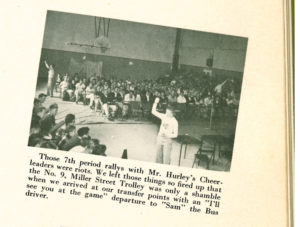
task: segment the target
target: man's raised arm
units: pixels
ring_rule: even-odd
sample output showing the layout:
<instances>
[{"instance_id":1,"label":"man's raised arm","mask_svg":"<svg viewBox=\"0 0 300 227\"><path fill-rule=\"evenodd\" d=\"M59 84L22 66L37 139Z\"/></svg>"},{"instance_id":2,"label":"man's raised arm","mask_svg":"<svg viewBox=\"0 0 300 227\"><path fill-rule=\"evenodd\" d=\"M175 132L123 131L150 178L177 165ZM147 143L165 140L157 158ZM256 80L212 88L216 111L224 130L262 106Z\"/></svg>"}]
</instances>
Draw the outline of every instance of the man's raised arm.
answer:
<instances>
[{"instance_id":1,"label":"man's raised arm","mask_svg":"<svg viewBox=\"0 0 300 227\"><path fill-rule=\"evenodd\" d=\"M44 63L47 69L49 69L49 65L47 63L45 59Z\"/></svg>"},{"instance_id":2,"label":"man's raised arm","mask_svg":"<svg viewBox=\"0 0 300 227\"><path fill-rule=\"evenodd\" d=\"M156 110L157 106L157 105L159 102L159 98L156 98L153 105L151 113L155 116L161 119L164 115L165 114L160 113Z\"/></svg>"}]
</instances>

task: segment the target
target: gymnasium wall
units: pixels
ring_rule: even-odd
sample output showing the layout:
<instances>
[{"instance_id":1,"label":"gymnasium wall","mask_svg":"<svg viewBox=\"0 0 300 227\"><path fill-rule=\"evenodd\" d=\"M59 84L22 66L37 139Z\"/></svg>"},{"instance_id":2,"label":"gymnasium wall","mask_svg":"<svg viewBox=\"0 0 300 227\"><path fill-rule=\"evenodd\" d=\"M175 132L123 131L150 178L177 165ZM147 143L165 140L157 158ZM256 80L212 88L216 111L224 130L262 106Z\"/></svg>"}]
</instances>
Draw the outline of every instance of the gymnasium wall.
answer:
<instances>
[{"instance_id":1,"label":"gymnasium wall","mask_svg":"<svg viewBox=\"0 0 300 227\"><path fill-rule=\"evenodd\" d=\"M56 12L52 11L48 11L46 21L43 44L43 48L50 49L92 54L125 58L141 59L141 60L171 63L172 59L175 42L175 29L166 27L111 19L109 29L109 37L112 48L103 55L98 48L94 48L74 46L67 45L66 43L71 42L90 44L93 44L95 38L95 30L94 17L82 15ZM100 34L104 34L101 30Z\"/></svg>"},{"instance_id":2,"label":"gymnasium wall","mask_svg":"<svg viewBox=\"0 0 300 227\"><path fill-rule=\"evenodd\" d=\"M48 11L46 21L39 71L39 78L47 78L47 71L42 62L45 60L56 65L56 71L60 73L68 72L70 58L80 61L85 54L87 56L87 60L103 62L103 73L105 77L110 77L134 79L155 79L162 75L169 73L174 50L176 29L160 26L137 23L112 19L110 22L109 35L112 48L105 53L101 53L100 49L67 45L68 42L72 42L92 44L95 38L94 17L82 15ZM214 58L214 63L213 67L216 75L221 76L233 76L242 78L246 53L247 42L246 38L237 37L187 30L183 30L180 51L180 60L181 68L185 68L193 71L202 71L206 66L206 59L210 56L213 50ZM129 65L130 61L134 65Z\"/></svg>"},{"instance_id":3,"label":"gymnasium wall","mask_svg":"<svg viewBox=\"0 0 300 227\"><path fill-rule=\"evenodd\" d=\"M202 67L206 67L206 59L213 55L213 67L220 70L224 70L242 72L244 71L244 66L246 54L247 44L247 38L224 35L218 34L210 33L188 30L183 30L182 35L180 54L180 63L183 64Z\"/></svg>"},{"instance_id":4,"label":"gymnasium wall","mask_svg":"<svg viewBox=\"0 0 300 227\"><path fill-rule=\"evenodd\" d=\"M148 79L150 78L155 79L170 72L170 63L159 62L125 58L111 56L90 54L85 54L87 60L96 62L103 61L103 76L107 78L111 77L135 80ZM73 52L61 50L46 49L42 48L41 57L39 68L39 78L47 78L48 74L47 70L44 64L44 60L46 60L50 63L54 63L56 67L56 72L63 74L62 73L68 72L69 64L71 58L73 58L79 62L82 61L83 54L78 52ZM130 66L129 62L134 63Z\"/></svg>"}]
</instances>

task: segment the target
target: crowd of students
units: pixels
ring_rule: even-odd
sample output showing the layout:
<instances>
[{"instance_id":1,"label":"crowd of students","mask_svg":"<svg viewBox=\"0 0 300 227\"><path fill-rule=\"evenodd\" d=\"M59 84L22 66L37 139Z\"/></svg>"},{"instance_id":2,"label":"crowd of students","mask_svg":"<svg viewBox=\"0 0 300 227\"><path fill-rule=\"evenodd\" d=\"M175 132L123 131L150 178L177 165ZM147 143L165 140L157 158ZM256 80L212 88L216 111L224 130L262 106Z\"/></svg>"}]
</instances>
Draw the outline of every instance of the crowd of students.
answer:
<instances>
[{"instance_id":1,"label":"crowd of students","mask_svg":"<svg viewBox=\"0 0 300 227\"><path fill-rule=\"evenodd\" d=\"M171 108L178 120L180 116L186 119L197 118L209 118L213 114L215 118L221 118L221 120L229 120L225 117L236 117L239 103L241 81L237 81L232 78L219 77L208 75L204 73L179 73L171 76L167 75L161 77L156 80L125 80L95 76L88 76L78 74L70 75L67 74L54 76L54 65L46 65L49 71L47 95L42 93L38 97L34 99L34 104L28 145L38 147L56 149L72 152L78 152L105 156L106 146L100 143L99 139L94 139L90 137L88 127L77 128L75 124L75 115L71 114L66 115L64 121L57 123L55 117L59 108L56 102L45 108L44 103L48 95L52 97L55 91L63 101L71 101L77 103L82 103L88 106L94 111L111 120L118 117L125 118L131 117L135 110L140 110L143 115L147 117L151 117L151 109L154 103L155 108L160 112L165 112L167 108ZM156 104L155 100L160 100Z\"/></svg>"},{"instance_id":2,"label":"crowd of students","mask_svg":"<svg viewBox=\"0 0 300 227\"><path fill-rule=\"evenodd\" d=\"M94 139L89 136L89 127L82 127L77 130L75 123L75 115L71 114L67 114L64 120L58 123L57 123L55 118L59 108L56 103L51 104L47 109L44 105L47 95L42 93L37 96L39 97L34 99L34 104L32 116L28 146L45 148L56 149L71 152L76 152L92 154L105 156L106 146L100 143L99 139Z\"/></svg>"},{"instance_id":3,"label":"crowd of students","mask_svg":"<svg viewBox=\"0 0 300 227\"><path fill-rule=\"evenodd\" d=\"M192 117L201 117L206 118L209 116L212 105L224 118L225 112L230 116L236 116L239 102L240 86L240 82L231 78L221 81L216 77L209 76L204 73L190 73L188 74L180 74L171 76L167 75L155 80L130 81L112 78L108 79L102 77L92 76L89 77L77 74L73 75L65 74L57 77L56 84L56 91L60 93L60 97L65 101L82 102L95 111L98 111L110 119L117 117L130 117L132 103L138 103L138 107L144 112L150 113L151 107L156 97L160 97L160 108L163 109L163 106L171 105L175 108L181 106L180 110L190 114L185 115L190 119Z\"/></svg>"}]
</instances>

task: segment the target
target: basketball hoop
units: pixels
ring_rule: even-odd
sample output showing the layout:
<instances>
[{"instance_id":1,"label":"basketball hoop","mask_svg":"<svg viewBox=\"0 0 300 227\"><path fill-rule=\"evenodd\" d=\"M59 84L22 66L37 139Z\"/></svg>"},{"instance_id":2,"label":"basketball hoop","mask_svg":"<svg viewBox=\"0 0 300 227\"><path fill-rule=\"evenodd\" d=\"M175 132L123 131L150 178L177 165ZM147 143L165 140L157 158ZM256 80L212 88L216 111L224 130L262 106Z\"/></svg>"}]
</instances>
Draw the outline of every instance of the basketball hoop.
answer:
<instances>
[{"instance_id":1,"label":"basketball hoop","mask_svg":"<svg viewBox=\"0 0 300 227\"><path fill-rule=\"evenodd\" d=\"M107 51L107 50L111 48L111 44L109 38L108 40L109 33L110 19L100 18L95 17L95 32L96 38L94 42L94 46L100 48L101 53L103 53ZM101 35L100 36L101 31L101 29L103 34ZM101 27L101 23L102 25L102 30Z\"/></svg>"},{"instance_id":2,"label":"basketball hoop","mask_svg":"<svg viewBox=\"0 0 300 227\"><path fill-rule=\"evenodd\" d=\"M109 37L104 36L100 36L96 38L94 42L94 44L97 48L98 46L103 54L105 52L112 47L111 46L109 39L107 38Z\"/></svg>"},{"instance_id":3,"label":"basketball hoop","mask_svg":"<svg viewBox=\"0 0 300 227\"><path fill-rule=\"evenodd\" d=\"M109 35L110 19L108 19L100 17L100 18L95 17L94 26L95 24L95 38L93 43L93 40L89 41L89 43L84 43L70 42L64 43L67 45L77 46L81 47L98 48L100 49L101 53L105 53L107 50L111 48L111 44L109 39ZM102 35L99 34L103 33L102 34ZM85 60L84 57L83 60Z\"/></svg>"}]
</instances>

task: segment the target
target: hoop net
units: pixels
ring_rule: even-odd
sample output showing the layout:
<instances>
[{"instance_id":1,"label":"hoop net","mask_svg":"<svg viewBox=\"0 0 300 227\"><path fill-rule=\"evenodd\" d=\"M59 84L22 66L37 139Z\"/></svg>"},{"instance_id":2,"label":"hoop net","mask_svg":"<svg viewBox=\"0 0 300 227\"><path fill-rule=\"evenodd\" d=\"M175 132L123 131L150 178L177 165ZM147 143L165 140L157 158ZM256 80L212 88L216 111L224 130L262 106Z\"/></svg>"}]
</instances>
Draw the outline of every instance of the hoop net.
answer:
<instances>
[{"instance_id":1,"label":"hoop net","mask_svg":"<svg viewBox=\"0 0 300 227\"><path fill-rule=\"evenodd\" d=\"M95 39L94 44L95 46L100 47L101 52L103 53L107 51L107 50L111 48L111 44L109 40L106 36L99 36L99 37Z\"/></svg>"}]
</instances>

